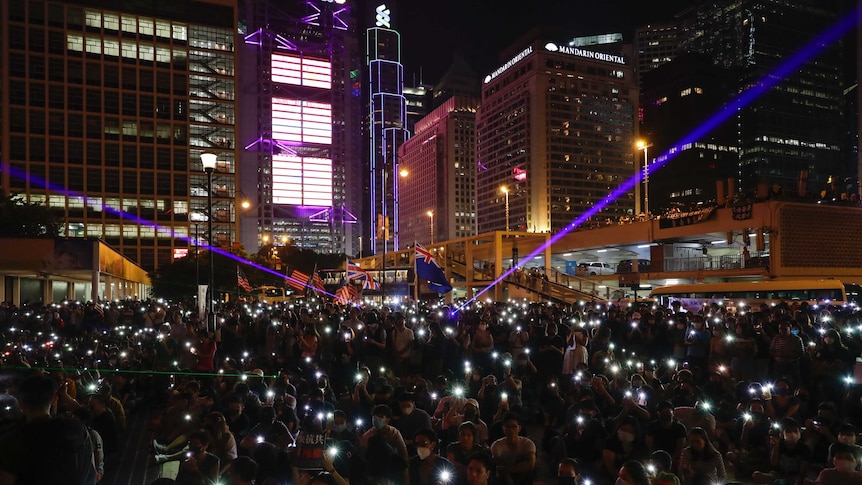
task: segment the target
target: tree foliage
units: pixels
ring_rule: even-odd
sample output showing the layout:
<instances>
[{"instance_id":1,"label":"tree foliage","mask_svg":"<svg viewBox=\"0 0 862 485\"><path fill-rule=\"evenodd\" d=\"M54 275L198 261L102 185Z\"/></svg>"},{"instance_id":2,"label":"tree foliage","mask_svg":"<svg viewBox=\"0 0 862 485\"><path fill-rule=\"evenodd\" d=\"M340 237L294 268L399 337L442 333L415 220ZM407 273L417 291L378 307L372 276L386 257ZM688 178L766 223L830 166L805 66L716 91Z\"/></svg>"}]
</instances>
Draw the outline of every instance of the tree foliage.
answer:
<instances>
[{"instance_id":1,"label":"tree foliage","mask_svg":"<svg viewBox=\"0 0 862 485\"><path fill-rule=\"evenodd\" d=\"M59 235L63 224L54 211L44 205L28 203L21 197L15 194L7 195L0 190L0 238L54 238Z\"/></svg>"}]
</instances>

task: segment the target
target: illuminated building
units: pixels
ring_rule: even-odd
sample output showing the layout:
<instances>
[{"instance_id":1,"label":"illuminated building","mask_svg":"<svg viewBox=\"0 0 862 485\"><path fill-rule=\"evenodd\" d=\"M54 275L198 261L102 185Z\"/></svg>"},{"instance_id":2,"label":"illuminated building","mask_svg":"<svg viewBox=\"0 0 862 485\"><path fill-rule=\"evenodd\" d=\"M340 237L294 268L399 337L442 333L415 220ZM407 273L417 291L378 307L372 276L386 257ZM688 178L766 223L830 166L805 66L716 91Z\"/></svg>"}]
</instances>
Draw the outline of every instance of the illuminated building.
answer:
<instances>
[{"instance_id":1,"label":"illuminated building","mask_svg":"<svg viewBox=\"0 0 862 485\"><path fill-rule=\"evenodd\" d=\"M429 113L431 100L431 86L420 83L413 87L405 86L403 90L407 113L407 129L410 133L414 133L416 123Z\"/></svg>"},{"instance_id":2,"label":"illuminated building","mask_svg":"<svg viewBox=\"0 0 862 485\"><path fill-rule=\"evenodd\" d=\"M475 180L475 118L479 100L475 98L452 97L417 123L415 133L399 150L400 164L410 173L400 181L401 198L399 205L400 216L398 231L405 246L417 241L423 244L431 242L430 222L428 217L433 217L433 242L472 236L476 233Z\"/></svg>"},{"instance_id":3,"label":"illuminated building","mask_svg":"<svg viewBox=\"0 0 862 485\"><path fill-rule=\"evenodd\" d=\"M407 126L407 105L404 93L404 70L401 61L400 35L393 27L393 17L391 4L380 4L375 9L375 25L366 31L366 57L368 77L368 117L366 127L369 142L368 179L367 187L369 204L367 215L370 245L370 252L387 251L400 246L396 229L398 225L398 149L409 137Z\"/></svg>"},{"instance_id":4,"label":"illuminated building","mask_svg":"<svg viewBox=\"0 0 862 485\"><path fill-rule=\"evenodd\" d=\"M361 179L361 70L361 60L349 5L345 1L309 0L287 4L271 1L243 1L240 7L242 34L240 102L242 106L240 129L243 142L242 163L249 168L241 180L242 193L253 199L248 217L243 220L244 245L250 252L269 241L289 241L292 245L327 253L354 252L359 242L356 232L361 227L355 214L361 206L361 186L347 181Z\"/></svg>"},{"instance_id":5,"label":"illuminated building","mask_svg":"<svg viewBox=\"0 0 862 485\"><path fill-rule=\"evenodd\" d=\"M3 115L2 132L3 188L33 203L47 204L66 222L61 236L99 238L149 271L186 254L195 243L185 239L195 232L193 226L208 218L207 179L199 159L202 152L216 153L219 160L213 178L213 246L230 247L237 239L235 178L237 174L235 124L236 5L224 0L177 0L175 9L160 9L152 2L54 1L16 0L0 2L4 87L0 101ZM157 222L161 229L139 224L136 218Z\"/></svg>"},{"instance_id":6,"label":"illuminated building","mask_svg":"<svg viewBox=\"0 0 862 485\"><path fill-rule=\"evenodd\" d=\"M816 193L825 187L829 178L842 175L842 134L843 112L841 61L842 45L837 43L827 47L816 59L809 62L740 112L736 119L739 151L739 186L743 192L752 192L757 183L781 186L785 192L802 195ZM841 1L808 0L791 2L772 0L722 0L710 2L700 2L680 17L681 50L706 54L720 67L738 70L737 89L743 90L771 72L781 59L788 59L816 35L831 27L839 17Z\"/></svg>"},{"instance_id":7,"label":"illuminated building","mask_svg":"<svg viewBox=\"0 0 862 485\"><path fill-rule=\"evenodd\" d=\"M644 74L672 60L677 54L679 41L678 36L679 29L676 22L649 24L635 29L634 45L635 59L635 71L639 84Z\"/></svg>"},{"instance_id":8,"label":"illuminated building","mask_svg":"<svg viewBox=\"0 0 862 485\"><path fill-rule=\"evenodd\" d=\"M604 198L610 192L635 173L633 146L638 94L629 60L622 55L542 41L529 45L483 79L481 104L477 116L477 224L479 233L506 229L505 187L508 191L511 230L538 232L558 231ZM633 214L634 198L632 194L612 202L595 217L599 220Z\"/></svg>"},{"instance_id":9,"label":"illuminated building","mask_svg":"<svg viewBox=\"0 0 862 485\"><path fill-rule=\"evenodd\" d=\"M433 87L432 94L432 109L436 108L453 96L457 96L469 98L480 98L479 81L479 75L466 61L462 56L456 53L453 57L453 61L438 83Z\"/></svg>"}]
</instances>

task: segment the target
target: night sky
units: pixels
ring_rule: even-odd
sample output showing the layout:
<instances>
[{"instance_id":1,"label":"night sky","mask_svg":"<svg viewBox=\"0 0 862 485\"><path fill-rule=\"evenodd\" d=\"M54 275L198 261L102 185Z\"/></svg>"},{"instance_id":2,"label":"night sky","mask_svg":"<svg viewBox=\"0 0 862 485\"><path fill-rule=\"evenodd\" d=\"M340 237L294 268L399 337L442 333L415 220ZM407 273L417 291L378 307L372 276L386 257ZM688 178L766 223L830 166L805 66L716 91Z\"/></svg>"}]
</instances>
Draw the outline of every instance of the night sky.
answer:
<instances>
[{"instance_id":1,"label":"night sky","mask_svg":"<svg viewBox=\"0 0 862 485\"><path fill-rule=\"evenodd\" d=\"M458 50L481 77L499 65L499 53L537 25L546 25L553 28L564 28L570 37L616 32L621 32L626 40L630 41L635 27L652 22L672 19L674 15L691 4L692 0L658 0L650 1L628 0L441 0L431 1L409 0L357 0L360 21L372 22L374 7L384 2L393 10L393 27L402 34L402 51L407 85L413 85L414 74L417 80L421 66L425 83L435 83L451 63L453 54Z\"/></svg>"}]
</instances>

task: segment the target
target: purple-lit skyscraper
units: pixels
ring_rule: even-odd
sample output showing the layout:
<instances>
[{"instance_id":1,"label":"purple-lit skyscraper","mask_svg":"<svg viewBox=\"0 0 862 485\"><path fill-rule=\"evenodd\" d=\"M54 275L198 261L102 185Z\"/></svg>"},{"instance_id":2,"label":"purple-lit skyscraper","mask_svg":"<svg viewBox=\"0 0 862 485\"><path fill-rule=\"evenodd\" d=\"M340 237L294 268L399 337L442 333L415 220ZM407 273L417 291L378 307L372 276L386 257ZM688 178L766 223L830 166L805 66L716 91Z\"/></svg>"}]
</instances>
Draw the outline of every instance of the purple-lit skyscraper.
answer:
<instances>
[{"instance_id":1,"label":"purple-lit skyscraper","mask_svg":"<svg viewBox=\"0 0 862 485\"><path fill-rule=\"evenodd\" d=\"M355 215L361 205L361 186L346 181L361 179L361 60L347 0L308 0L286 5L272 1L242 2L240 13L244 42L241 62L240 99L241 109L240 138L244 144L240 162L249 168L241 181L242 192L250 200L249 213L240 224L245 248L254 251L262 244L287 243L321 252L356 252L359 222Z\"/></svg>"},{"instance_id":2,"label":"purple-lit skyscraper","mask_svg":"<svg viewBox=\"0 0 862 485\"><path fill-rule=\"evenodd\" d=\"M367 49L366 56L368 75L369 111L367 125L369 141L369 168L368 191L370 206L368 213L370 221L366 223L370 231L370 252L388 251L399 247L397 230L398 224L398 187L399 171L397 154L399 148L409 137L407 126L407 106L404 94L404 72L400 57L400 34L392 28L392 15L391 4L380 4L374 10L374 27L367 29L366 36Z\"/></svg>"}]
</instances>

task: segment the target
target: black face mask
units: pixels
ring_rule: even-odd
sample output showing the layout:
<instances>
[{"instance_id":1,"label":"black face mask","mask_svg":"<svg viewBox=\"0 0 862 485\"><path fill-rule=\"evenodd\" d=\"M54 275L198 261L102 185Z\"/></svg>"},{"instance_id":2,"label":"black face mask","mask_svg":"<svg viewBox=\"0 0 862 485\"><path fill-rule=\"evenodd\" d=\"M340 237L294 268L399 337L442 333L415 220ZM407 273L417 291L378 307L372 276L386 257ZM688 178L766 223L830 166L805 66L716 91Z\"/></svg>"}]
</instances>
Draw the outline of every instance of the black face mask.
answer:
<instances>
[{"instance_id":1,"label":"black face mask","mask_svg":"<svg viewBox=\"0 0 862 485\"><path fill-rule=\"evenodd\" d=\"M560 485L574 485L576 484L575 477L558 477L557 480L557 484Z\"/></svg>"}]
</instances>

